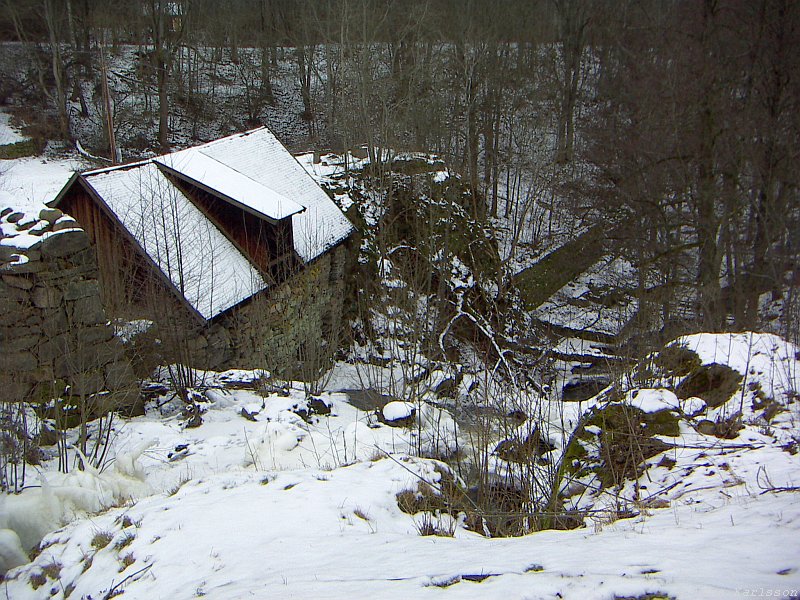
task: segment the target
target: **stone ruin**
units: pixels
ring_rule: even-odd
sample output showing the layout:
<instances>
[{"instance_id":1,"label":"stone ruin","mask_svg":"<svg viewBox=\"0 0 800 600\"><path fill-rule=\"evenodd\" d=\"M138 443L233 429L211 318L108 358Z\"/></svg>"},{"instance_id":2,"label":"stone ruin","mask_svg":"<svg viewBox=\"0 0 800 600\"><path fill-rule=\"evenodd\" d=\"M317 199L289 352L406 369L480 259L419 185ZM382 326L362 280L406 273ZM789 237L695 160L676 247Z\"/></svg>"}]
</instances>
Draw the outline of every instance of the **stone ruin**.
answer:
<instances>
[{"instance_id":1,"label":"stone ruin","mask_svg":"<svg viewBox=\"0 0 800 600\"><path fill-rule=\"evenodd\" d=\"M8 402L46 402L58 397L69 400L80 400L98 414L111 409L129 409L138 403L138 387L134 372L106 316L101 299L96 258L88 236L75 220L56 209L43 209L36 217L7 208L0 211L0 400Z\"/></svg>"}]
</instances>

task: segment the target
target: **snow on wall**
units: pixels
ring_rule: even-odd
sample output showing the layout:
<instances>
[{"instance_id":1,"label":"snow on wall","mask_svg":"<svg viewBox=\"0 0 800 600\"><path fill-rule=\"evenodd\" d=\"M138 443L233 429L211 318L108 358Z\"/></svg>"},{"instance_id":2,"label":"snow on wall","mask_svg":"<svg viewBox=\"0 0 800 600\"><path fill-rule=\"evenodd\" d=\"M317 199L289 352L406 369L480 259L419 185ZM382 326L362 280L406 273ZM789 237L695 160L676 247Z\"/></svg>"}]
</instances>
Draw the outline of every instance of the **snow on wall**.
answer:
<instances>
[{"instance_id":1,"label":"snow on wall","mask_svg":"<svg viewBox=\"0 0 800 600\"><path fill-rule=\"evenodd\" d=\"M304 262L310 262L350 235L354 228L341 211L299 163L281 144L267 128L261 128L212 142L194 149L232 168L255 181L303 206L306 210L293 216L294 240L295 250Z\"/></svg>"},{"instance_id":2,"label":"snow on wall","mask_svg":"<svg viewBox=\"0 0 800 600\"><path fill-rule=\"evenodd\" d=\"M88 236L73 218L56 209L43 209L37 214L17 212L0 207L0 347L0 399L6 403L37 402L43 398L50 398L56 379L66 384L61 394L65 399L95 395L94 406L131 406L139 396L135 376L118 340L114 338L101 302L96 259ZM11 444L16 434L13 427L3 433Z\"/></svg>"},{"instance_id":3,"label":"snow on wall","mask_svg":"<svg viewBox=\"0 0 800 600\"><path fill-rule=\"evenodd\" d=\"M108 169L85 174L85 180L103 200L141 247L197 312L205 319L210 319L267 287L266 282L248 260L163 173L154 162L145 162L132 168Z\"/></svg>"}]
</instances>

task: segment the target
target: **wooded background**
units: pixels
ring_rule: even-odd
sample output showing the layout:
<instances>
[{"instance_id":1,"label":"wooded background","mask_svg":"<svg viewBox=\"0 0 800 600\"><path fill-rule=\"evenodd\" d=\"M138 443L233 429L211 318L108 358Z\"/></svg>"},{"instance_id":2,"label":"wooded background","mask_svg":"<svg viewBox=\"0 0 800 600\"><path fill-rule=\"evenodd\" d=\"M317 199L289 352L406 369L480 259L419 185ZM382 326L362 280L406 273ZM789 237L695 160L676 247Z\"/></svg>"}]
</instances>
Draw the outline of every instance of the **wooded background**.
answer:
<instances>
[{"instance_id":1,"label":"wooded background","mask_svg":"<svg viewBox=\"0 0 800 600\"><path fill-rule=\"evenodd\" d=\"M281 136L293 147L366 148L375 163L380 162L376 148L434 151L471 186L471 216L483 222L506 218L517 241L536 203L557 204L583 225L601 227L610 246L633 262L640 274L639 295L658 305L664 324L691 314L700 329L757 328L765 295L789 308L799 278L800 218L798 205L800 6L791 0L616 1L372 0L228 0L144 0L119 3L106 0L5 0L0 21L1 51L15 67L0 75L0 101L29 108L32 123L38 110L41 135L71 141L93 130L93 150L108 155L108 122L128 152L162 151L207 136L209 122L232 129L268 124L283 132L270 111L276 106L291 107L292 133ZM784 334L797 338L797 318L789 316ZM114 61L128 51L128 70Z\"/></svg>"}]
</instances>

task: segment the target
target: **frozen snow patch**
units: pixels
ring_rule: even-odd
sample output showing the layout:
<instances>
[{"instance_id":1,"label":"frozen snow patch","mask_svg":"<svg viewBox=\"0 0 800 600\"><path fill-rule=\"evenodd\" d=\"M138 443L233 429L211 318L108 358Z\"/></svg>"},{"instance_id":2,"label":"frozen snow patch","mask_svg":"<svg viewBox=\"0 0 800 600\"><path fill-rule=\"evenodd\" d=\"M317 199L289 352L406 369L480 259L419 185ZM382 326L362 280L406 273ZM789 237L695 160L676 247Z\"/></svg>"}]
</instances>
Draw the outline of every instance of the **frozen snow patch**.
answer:
<instances>
[{"instance_id":1,"label":"frozen snow patch","mask_svg":"<svg viewBox=\"0 0 800 600\"><path fill-rule=\"evenodd\" d=\"M386 404L382 410L383 415L386 420L390 422L398 421L410 418L416 413L416 408L415 403L399 401L393 401Z\"/></svg>"},{"instance_id":2,"label":"frozen snow patch","mask_svg":"<svg viewBox=\"0 0 800 600\"><path fill-rule=\"evenodd\" d=\"M653 413L664 409L675 410L680 409L680 403L677 397L672 391L664 389L638 389L630 391L626 395L625 404L639 409L646 413Z\"/></svg>"}]
</instances>

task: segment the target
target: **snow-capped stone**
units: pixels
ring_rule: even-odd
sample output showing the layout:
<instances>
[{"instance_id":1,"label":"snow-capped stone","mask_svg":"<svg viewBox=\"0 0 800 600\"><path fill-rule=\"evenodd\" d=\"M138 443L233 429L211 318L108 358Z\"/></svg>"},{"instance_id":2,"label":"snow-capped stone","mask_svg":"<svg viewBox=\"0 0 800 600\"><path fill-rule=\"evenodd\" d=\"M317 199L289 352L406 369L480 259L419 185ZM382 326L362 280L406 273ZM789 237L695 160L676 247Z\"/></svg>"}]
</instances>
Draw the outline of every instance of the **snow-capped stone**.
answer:
<instances>
[{"instance_id":1,"label":"snow-capped stone","mask_svg":"<svg viewBox=\"0 0 800 600\"><path fill-rule=\"evenodd\" d=\"M680 407L680 403L677 397L672 391L664 389L638 389L627 392L625 403L637 408L646 413L653 413L665 409L676 410Z\"/></svg>"},{"instance_id":2,"label":"snow-capped stone","mask_svg":"<svg viewBox=\"0 0 800 600\"><path fill-rule=\"evenodd\" d=\"M706 410L707 406L706 402L700 398L696 397L691 397L681 401L681 411L687 416L694 417L702 413Z\"/></svg>"},{"instance_id":3,"label":"snow-capped stone","mask_svg":"<svg viewBox=\"0 0 800 600\"><path fill-rule=\"evenodd\" d=\"M395 422L408 419L412 417L416 414L416 408L415 403L399 401L391 401L383 407L382 412L384 419L388 422Z\"/></svg>"}]
</instances>

